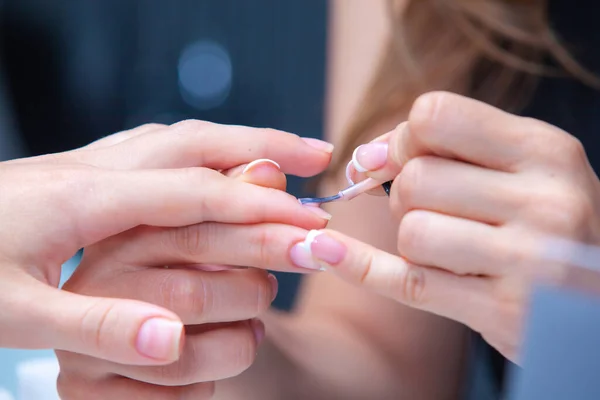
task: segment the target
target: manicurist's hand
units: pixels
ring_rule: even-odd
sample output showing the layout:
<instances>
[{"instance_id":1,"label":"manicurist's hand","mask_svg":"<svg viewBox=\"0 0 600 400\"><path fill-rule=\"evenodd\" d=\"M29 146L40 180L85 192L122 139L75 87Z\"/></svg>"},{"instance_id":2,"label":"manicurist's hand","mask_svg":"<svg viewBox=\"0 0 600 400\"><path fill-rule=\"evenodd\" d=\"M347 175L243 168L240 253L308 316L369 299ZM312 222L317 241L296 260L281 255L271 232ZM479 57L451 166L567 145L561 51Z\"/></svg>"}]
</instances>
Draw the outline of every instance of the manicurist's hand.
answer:
<instances>
[{"instance_id":1,"label":"manicurist's hand","mask_svg":"<svg viewBox=\"0 0 600 400\"><path fill-rule=\"evenodd\" d=\"M509 359L516 360L521 338L521 325L532 281L536 277L554 279L562 275L560 264L542 262L548 238L565 238L575 242L600 243L599 182L587 160L583 147L572 135L541 121L515 116L470 99L447 93L430 93L419 98L414 105L407 121L392 132L358 148L354 155L351 176L367 175L383 181L393 179L389 205L400 222L397 241L399 255L386 253L333 231L314 231L291 252L304 250L310 254L314 263L325 266L351 281L403 303L462 322L478 332ZM382 207L388 206L382 198Z\"/></svg>"}]
</instances>

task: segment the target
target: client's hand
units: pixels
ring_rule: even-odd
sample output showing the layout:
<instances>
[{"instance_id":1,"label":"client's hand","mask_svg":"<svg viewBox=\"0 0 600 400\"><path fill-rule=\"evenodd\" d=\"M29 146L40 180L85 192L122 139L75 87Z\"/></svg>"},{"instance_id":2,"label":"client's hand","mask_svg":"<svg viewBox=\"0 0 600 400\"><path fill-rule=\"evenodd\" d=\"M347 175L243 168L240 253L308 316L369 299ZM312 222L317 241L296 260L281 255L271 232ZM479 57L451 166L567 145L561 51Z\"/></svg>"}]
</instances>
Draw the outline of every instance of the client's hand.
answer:
<instances>
[{"instance_id":1,"label":"client's hand","mask_svg":"<svg viewBox=\"0 0 600 400\"><path fill-rule=\"evenodd\" d=\"M385 253L335 232L312 232L302 248L311 249L313 257L348 279L406 304L462 322L478 332L507 357L516 360L521 336L521 324L534 275L559 280L563 272L561 265L543 261L544 241L550 237L561 237L589 243L600 243L599 200L599 183L587 160L583 147L575 138L555 127L539 121L511 115L476 101L445 93L430 93L416 101L406 123L371 143L358 148L354 157L354 168L382 181L394 179L390 198L392 213L399 218L398 249L402 258Z\"/></svg>"},{"instance_id":2,"label":"client's hand","mask_svg":"<svg viewBox=\"0 0 600 400\"><path fill-rule=\"evenodd\" d=\"M242 264L242 258L269 266L277 262L275 247L309 229L326 225L323 217L299 205L295 198L281 191L250 184L217 172L260 158L269 158L279 162L284 172L306 176L321 172L330 160L331 150L326 144L271 130L223 126L195 121L186 121L169 127L152 125L113 135L82 149L65 153L0 163L0 347L53 348L100 358L117 364L148 365L168 365L178 359L183 341L183 324L178 315L168 309L171 303L184 302L187 308L182 317L194 322L249 319L269 303L274 292L267 274L254 271L227 271L210 278L203 272L159 270L144 270L142 266L170 265L174 261L186 264L192 262ZM204 363L211 361L203 346L213 349L212 358L221 360L231 354L238 370L251 357L243 353L254 347L245 344L252 338L250 324L235 325L205 335L206 340L190 340L191 349L201 351ZM97 243L85 257L84 268L93 260L100 266L95 279L111 283L104 293L90 290L82 295L59 290L60 266L79 249ZM229 373L230 367L219 364L205 374L209 379ZM129 255L135 246L144 246L144 258L127 265ZM135 276L153 282L156 293L144 293ZM118 247L119 238L104 240L118 234L132 238L129 249ZM157 303L165 308L140 301L115 299L110 297L137 297ZM215 344L229 340L237 345L217 348ZM211 221L204 225L180 229L168 229ZM128 270L117 277L115 270L121 265ZM274 223L272 231L265 225L246 226L246 224ZM155 370L167 378L170 368ZM260 335L261 325L253 322L253 329ZM89 391L83 398L92 399L95 392ZM70 288L80 288L75 279ZM111 258L103 252L120 254ZM158 302L153 294L163 297Z\"/></svg>"},{"instance_id":3,"label":"client's hand","mask_svg":"<svg viewBox=\"0 0 600 400\"><path fill-rule=\"evenodd\" d=\"M268 308L277 292L277 279L263 270L251 268L234 269L233 266L253 266L271 269L303 272L291 264L287 254L292 245L306 235L306 230L294 226L272 223L241 225L208 222L179 228L158 228L140 227L110 238L86 249L84 259L73 276L65 285L66 290L87 295L140 300L166 308L176 313L187 327L181 358L171 365L155 367L126 365L68 352L57 352L61 366L59 385L64 400L79 399L201 399L211 397L214 381L237 375L250 366L254 360L258 345L264 336L264 326L256 317ZM274 163L265 160L228 171L228 175L247 182L284 190L286 182L285 176Z\"/></svg>"}]
</instances>

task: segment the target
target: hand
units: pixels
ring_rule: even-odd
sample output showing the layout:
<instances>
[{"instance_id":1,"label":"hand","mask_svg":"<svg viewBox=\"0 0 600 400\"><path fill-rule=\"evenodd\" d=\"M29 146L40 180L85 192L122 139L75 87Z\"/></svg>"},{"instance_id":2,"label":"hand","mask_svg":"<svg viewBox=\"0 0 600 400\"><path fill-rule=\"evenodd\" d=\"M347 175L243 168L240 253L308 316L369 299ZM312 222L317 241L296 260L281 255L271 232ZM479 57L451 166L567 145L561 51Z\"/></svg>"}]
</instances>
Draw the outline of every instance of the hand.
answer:
<instances>
[{"instance_id":1,"label":"hand","mask_svg":"<svg viewBox=\"0 0 600 400\"><path fill-rule=\"evenodd\" d=\"M209 398L214 388L213 381L237 375L250 366L254 360L258 345L265 334L263 324L255 318L269 307L277 291L277 282L274 276L258 269L232 269L232 266L249 266L298 272L304 272L293 265L287 256L289 248L307 234L306 230L293 226L270 223L247 225L235 225L215 223L204 223L180 228L136 228L87 248L81 264L65 286L66 290L80 294L116 298L126 298L151 303L172 310L187 326L184 346L179 361L166 366L156 367L126 365L70 352L57 351L61 367L58 386L63 400L82 399L128 399ZM287 181L275 163L265 161L227 171L227 175L247 182L283 190Z\"/></svg>"},{"instance_id":2,"label":"hand","mask_svg":"<svg viewBox=\"0 0 600 400\"><path fill-rule=\"evenodd\" d=\"M322 217L299 205L295 198L281 191L257 186L225 176L214 169L225 170L258 158L269 158L279 162L284 172L306 176L321 172L330 161L331 151L326 144L271 130L224 126L196 121L187 121L170 126L151 125L113 135L77 151L0 163L0 347L51 348L79 353L120 363L140 365L166 365L178 359L183 327L179 316L165 308L138 301L86 296L58 290L61 265L79 249L133 229L157 233L160 227L177 227L212 221L235 224L274 223L309 229L326 224ZM254 279L264 285L266 277Z\"/></svg>"},{"instance_id":3,"label":"hand","mask_svg":"<svg viewBox=\"0 0 600 400\"><path fill-rule=\"evenodd\" d=\"M394 179L390 199L391 210L400 221L398 235L399 257L385 253L335 232L313 232L297 248L310 250L314 258L349 280L406 304L456 320L481 333L486 340L508 358L516 361L521 337L521 326L533 278L560 279L564 271L555 263L542 264L546 238L560 237L579 242L600 243L600 223L595 210L599 205L599 184L580 143L573 137L555 127L536 120L511 115L479 102L448 93L433 93L422 96L414 105L407 122L372 143L359 147L354 156L354 168L381 181Z\"/></svg>"}]
</instances>

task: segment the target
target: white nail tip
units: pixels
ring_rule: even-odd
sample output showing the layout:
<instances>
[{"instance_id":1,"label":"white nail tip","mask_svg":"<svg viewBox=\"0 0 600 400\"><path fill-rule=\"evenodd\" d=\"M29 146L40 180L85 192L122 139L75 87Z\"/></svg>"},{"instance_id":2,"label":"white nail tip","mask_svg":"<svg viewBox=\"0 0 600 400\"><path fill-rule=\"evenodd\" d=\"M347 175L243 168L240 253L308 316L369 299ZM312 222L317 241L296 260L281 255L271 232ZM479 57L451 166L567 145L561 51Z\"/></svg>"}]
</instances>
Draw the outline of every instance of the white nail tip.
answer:
<instances>
[{"instance_id":1,"label":"white nail tip","mask_svg":"<svg viewBox=\"0 0 600 400\"><path fill-rule=\"evenodd\" d=\"M268 159L260 159L253 161L246 166L243 171L242 174L244 174L250 170L252 168L259 164L265 163L269 163L275 166L279 169L281 169L280 165L276 162L272 160Z\"/></svg>"},{"instance_id":2,"label":"white nail tip","mask_svg":"<svg viewBox=\"0 0 600 400\"><path fill-rule=\"evenodd\" d=\"M349 161L349 162L347 165L345 172L346 178L349 185L354 185L355 183L352 178L350 169L353 165L353 161Z\"/></svg>"},{"instance_id":3,"label":"white nail tip","mask_svg":"<svg viewBox=\"0 0 600 400\"><path fill-rule=\"evenodd\" d=\"M319 230L312 230L310 231L309 231L303 242L299 243L298 246L304 250L306 252L312 257L312 253L311 246L314 241L321 233Z\"/></svg>"},{"instance_id":4,"label":"white nail tip","mask_svg":"<svg viewBox=\"0 0 600 400\"><path fill-rule=\"evenodd\" d=\"M357 152L361 146L358 146L354 151L352 157L352 162L356 171L363 173L368 171L368 169L364 168L358 161L356 155L357 157Z\"/></svg>"},{"instance_id":5,"label":"white nail tip","mask_svg":"<svg viewBox=\"0 0 600 400\"><path fill-rule=\"evenodd\" d=\"M310 230L306 237L304 241L298 244L298 245L313 261L318 268L314 268L320 271L326 271L325 267L314 258L312 254L311 246L315 239L323 233L318 230Z\"/></svg>"}]
</instances>

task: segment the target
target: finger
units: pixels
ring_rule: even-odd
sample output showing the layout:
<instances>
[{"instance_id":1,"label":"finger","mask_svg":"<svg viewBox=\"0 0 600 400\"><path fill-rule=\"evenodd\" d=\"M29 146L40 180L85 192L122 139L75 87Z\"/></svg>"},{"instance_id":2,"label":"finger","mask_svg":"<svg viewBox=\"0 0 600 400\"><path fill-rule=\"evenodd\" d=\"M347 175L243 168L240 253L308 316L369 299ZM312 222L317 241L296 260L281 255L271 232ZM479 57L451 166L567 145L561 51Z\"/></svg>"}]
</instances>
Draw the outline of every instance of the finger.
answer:
<instances>
[{"instance_id":1,"label":"finger","mask_svg":"<svg viewBox=\"0 0 600 400\"><path fill-rule=\"evenodd\" d=\"M166 126L161 124L146 124L139 127L129 130L118 132L99 139L83 147L73 150L64 152L11 160L6 162L12 164L35 163L67 164L76 163L89 163L89 150L95 150L110 147L130 139L144 134L150 132L166 128Z\"/></svg>"},{"instance_id":2,"label":"finger","mask_svg":"<svg viewBox=\"0 0 600 400\"><path fill-rule=\"evenodd\" d=\"M366 173L358 172L355 167L353 161L350 161L347 165L345 173L348 185L353 185L362 181L368 178L368 176ZM385 196L386 194L382 187L378 187L378 188L367 191L368 194L376 196Z\"/></svg>"},{"instance_id":3,"label":"finger","mask_svg":"<svg viewBox=\"0 0 600 400\"><path fill-rule=\"evenodd\" d=\"M251 269L229 271L209 272L180 268L147 268L131 271L110 274L104 273L96 278L85 258L65 287L67 290L91 296L100 295L113 298L126 298L153 304L171 311L178 315L185 325L236 321L254 318L268 309L277 292L278 285L275 277L261 270ZM92 278L94 283L81 286L80 282L89 282Z\"/></svg>"},{"instance_id":4,"label":"finger","mask_svg":"<svg viewBox=\"0 0 600 400\"><path fill-rule=\"evenodd\" d=\"M29 276L24 276L14 280L12 284L19 282L22 290L18 292L14 290L3 291L3 296L9 296L3 304L11 304L11 312L0 312L0 323L11 328L0 337L0 346L33 349L50 348L74 352L123 363L139 365L158 365L171 363L179 358L183 332L183 325L177 316L168 310L149 304L128 300L88 297L57 290L42 283ZM44 333L40 334L41 327Z\"/></svg>"},{"instance_id":5,"label":"finger","mask_svg":"<svg viewBox=\"0 0 600 400\"><path fill-rule=\"evenodd\" d=\"M183 168L201 166L218 170L225 170L260 159L272 159L280 165L283 172L304 177L313 176L323 171L329 163L333 149L332 145L315 139L301 138L292 134L276 130L222 125L200 121L184 121L170 127L129 139L114 147L102 149L88 156L90 163L103 168L126 169L151 168Z\"/></svg>"},{"instance_id":6,"label":"finger","mask_svg":"<svg viewBox=\"0 0 600 400\"><path fill-rule=\"evenodd\" d=\"M64 236L64 220L70 220L73 227L94 227L94 229L80 229L72 233L74 240L82 241L71 245L81 247L140 225L163 226L183 226L208 221L217 221L225 223L248 224L263 222L277 222L307 228L324 226L326 220L307 207L300 205L296 198L282 191L265 188L228 178L215 171L201 168L178 170L147 170L125 171L82 170L70 171L70 182L59 181L54 185L55 193L48 193L48 197L57 202L56 210L65 209L64 204L73 204L68 214L58 212L48 216L48 225L52 226ZM33 201L23 209L36 209L37 203ZM79 189L76 196L65 185ZM35 179L42 180L43 176L35 175ZM39 243L43 248L46 243Z\"/></svg>"},{"instance_id":7,"label":"finger","mask_svg":"<svg viewBox=\"0 0 600 400\"><path fill-rule=\"evenodd\" d=\"M491 302L489 295L491 284L487 278L468 276L461 276L439 269L426 267L410 263L403 259L346 236L334 231L311 231L304 241L296 245L292 252L303 252L309 257L348 281L410 306L440 315L466 324L479 322L479 310L485 310L487 303ZM478 304L478 308L473 308L471 304Z\"/></svg>"},{"instance_id":8,"label":"finger","mask_svg":"<svg viewBox=\"0 0 600 400\"><path fill-rule=\"evenodd\" d=\"M203 400L211 399L214 395L216 385L212 382L202 383L184 386L167 386L153 385L117 376L112 376L94 381L87 380L75 374L69 375L61 372L58 379L57 386L61 400L97 400L116 399L139 400L180 400L184 399Z\"/></svg>"},{"instance_id":9,"label":"finger","mask_svg":"<svg viewBox=\"0 0 600 400\"><path fill-rule=\"evenodd\" d=\"M507 269L513 270L518 268L530 259L531 264L535 261L533 257L537 252L536 242L532 239L520 234L519 243L515 243L514 235L508 234L506 230L477 222L432 212L418 210L407 213L400 223L398 239L398 249L401 255L411 263L440 268L458 275L475 275L498 276L508 274Z\"/></svg>"},{"instance_id":10,"label":"finger","mask_svg":"<svg viewBox=\"0 0 600 400\"><path fill-rule=\"evenodd\" d=\"M154 367L136 366L117 364L101 360L92 360L88 357L84 357L76 355L62 355L69 357L69 364L71 369L78 369L92 375L102 375L108 372L142 382L164 386L183 386L203 382L215 381L238 375L249 367L255 359L258 345L264 336L264 325L259 321L254 320L233 323L208 330L198 333L187 334L180 360L170 365Z\"/></svg>"},{"instance_id":11,"label":"finger","mask_svg":"<svg viewBox=\"0 0 600 400\"><path fill-rule=\"evenodd\" d=\"M151 132L161 130L166 128L167 126L163 124L158 124L150 123L152 124L147 124L128 130L115 133L102 138L95 141L77 150L90 150L108 147L121 143L129 139Z\"/></svg>"},{"instance_id":12,"label":"finger","mask_svg":"<svg viewBox=\"0 0 600 400\"><path fill-rule=\"evenodd\" d=\"M393 134L390 138L390 158L398 165L402 165L412 158L422 155L431 154L458 159L471 163L494 169L511 172L519 170L525 165L541 157L548 146L542 144L546 141L563 135L562 131L542 122L515 116L481 102L451 93L435 92L421 96L413 105L406 128Z\"/></svg>"},{"instance_id":13,"label":"finger","mask_svg":"<svg viewBox=\"0 0 600 400\"><path fill-rule=\"evenodd\" d=\"M525 182L525 178L499 171L487 169L457 161L431 156L424 156L410 159L395 180L390 193L390 205L396 217L401 218L408 210L421 209L439 212L455 216L493 224L501 224L513 218L522 205L528 202L532 192L531 187L537 183Z\"/></svg>"},{"instance_id":14,"label":"finger","mask_svg":"<svg viewBox=\"0 0 600 400\"><path fill-rule=\"evenodd\" d=\"M308 231L296 227L280 224L266 224L240 225L213 223L204 223L184 227L163 229L159 228L149 228L137 229L126 233L126 241L121 237L115 237L114 242L106 242L105 246L114 250L111 256L121 264L130 265L147 266L199 264L221 264L235 266L246 266L279 271L302 273L314 272L314 269L300 269L293 264L288 253L293 244L303 239ZM102 254L104 247L99 247L89 255L95 259Z\"/></svg>"},{"instance_id":15,"label":"finger","mask_svg":"<svg viewBox=\"0 0 600 400\"><path fill-rule=\"evenodd\" d=\"M236 178L241 181L253 184L259 186L273 188L279 190L286 191L287 181L285 174L281 172L280 166L274 161L266 159L259 159L247 164L242 165L224 172L225 175L232 178Z\"/></svg>"},{"instance_id":16,"label":"finger","mask_svg":"<svg viewBox=\"0 0 600 400\"><path fill-rule=\"evenodd\" d=\"M576 140L557 128L536 120L515 116L481 102L454 94L442 92L424 94L415 102L411 110L407 124L401 124L389 137L388 146L371 144L362 146L357 158L369 175L377 179L388 179L412 158L427 155L432 155L459 160L489 168L509 172L520 171L545 159L555 160L560 157L556 155L557 149L575 149L574 153L581 147ZM387 163L382 163L383 158L387 159ZM550 141L553 145L547 146Z\"/></svg>"},{"instance_id":17,"label":"finger","mask_svg":"<svg viewBox=\"0 0 600 400\"><path fill-rule=\"evenodd\" d=\"M396 135L402 135L408 122L403 122L394 130L366 144L357 147L354 151L347 170L347 175L351 174L353 170L357 174L364 177L372 177L382 182L392 181L402 169L403 164L397 163L393 160L389 159L389 153L390 139Z\"/></svg>"}]
</instances>

